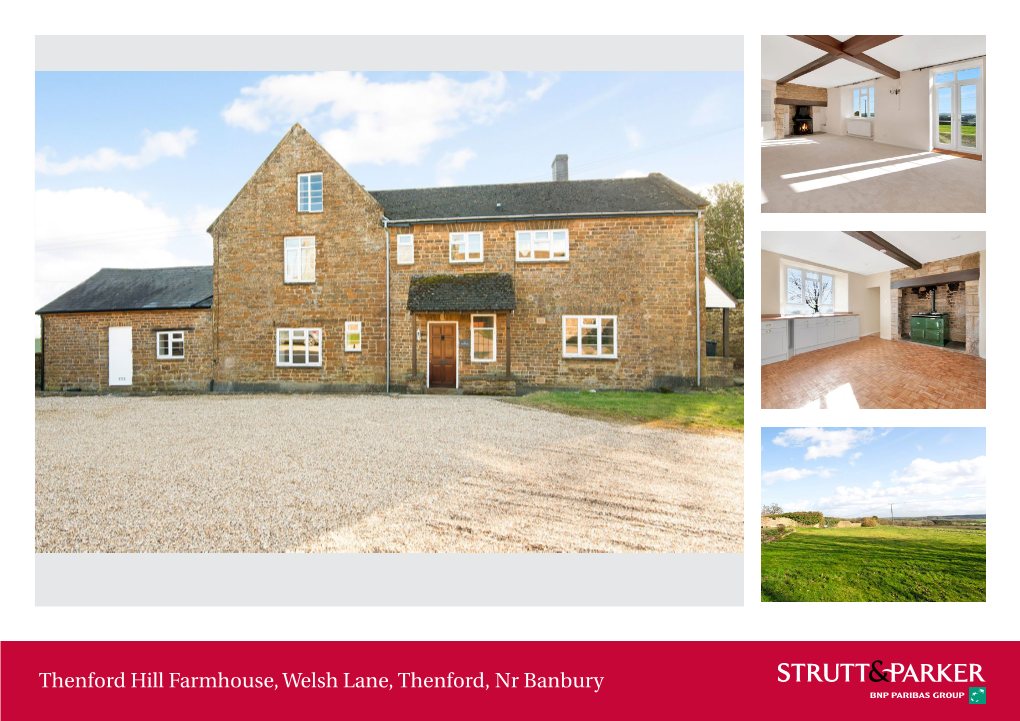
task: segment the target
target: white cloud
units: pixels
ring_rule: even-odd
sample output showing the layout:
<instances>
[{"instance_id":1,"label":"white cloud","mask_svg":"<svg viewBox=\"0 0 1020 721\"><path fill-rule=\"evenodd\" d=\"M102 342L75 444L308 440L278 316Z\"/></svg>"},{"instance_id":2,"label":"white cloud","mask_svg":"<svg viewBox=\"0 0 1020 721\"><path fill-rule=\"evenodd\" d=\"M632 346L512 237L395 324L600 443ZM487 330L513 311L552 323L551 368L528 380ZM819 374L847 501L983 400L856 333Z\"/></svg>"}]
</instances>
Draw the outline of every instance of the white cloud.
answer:
<instances>
[{"instance_id":1,"label":"white cloud","mask_svg":"<svg viewBox=\"0 0 1020 721\"><path fill-rule=\"evenodd\" d=\"M855 466L856 462L859 458L863 456L863 452L856 452L850 457L848 462L850 466Z\"/></svg>"},{"instance_id":2,"label":"white cloud","mask_svg":"<svg viewBox=\"0 0 1020 721\"><path fill-rule=\"evenodd\" d=\"M940 443L943 444L947 444L952 442L956 439L953 432L948 432L941 438Z\"/></svg>"},{"instance_id":3,"label":"white cloud","mask_svg":"<svg viewBox=\"0 0 1020 721\"><path fill-rule=\"evenodd\" d=\"M469 161L477 157L475 152L469 148L464 148L453 152L449 152L444 155L437 165L437 184L441 186L449 186L455 184L454 175L464 169Z\"/></svg>"},{"instance_id":4,"label":"white cloud","mask_svg":"<svg viewBox=\"0 0 1020 721\"><path fill-rule=\"evenodd\" d=\"M40 189L35 192L36 243L35 256L36 282L35 307L44 305L104 267L165 267L185 265L212 264L211 238L203 231L220 211L201 207L185 219L174 217L136 194L97 187L58 191Z\"/></svg>"},{"instance_id":5,"label":"white cloud","mask_svg":"<svg viewBox=\"0 0 1020 721\"><path fill-rule=\"evenodd\" d=\"M144 134L145 140L142 147L136 155L125 155L112 148L101 148L86 156L76 156L61 163L50 159L54 154L53 149L45 148L36 153L36 172L41 174L64 175L79 171L106 171L120 168L132 170L147 166L164 157L184 157L187 150L197 142L197 131L186 127L177 132L165 131Z\"/></svg>"},{"instance_id":6,"label":"white cloud","mask_svg":"<svg viewBox=\"0 0 1020 721\"><path fill-rule=\"evenodd\" d=\"M640 149L644 144L643 136L639 130L632 126L628 126L624 130L628 143L632 149Z\"/></svg>"},{"instance_id":7,"label":"white cloud","mask_svg":"<svg viewBox=\"0 0 1020 721\"><path fill-rule=\"evenodd\" d=\"M486 124L517 106L517 101L508 98L508 82L504 73L494 72L476 80L464 82L434 72L427 79L398 82L376 82L359 73L331 71L302 74L271 75L255 86L242 88L241 95L222 113L227 124L257 132L280 128L298 122L317 129L316 133L327 150L342 164L397 162L403 164L419 163L432 143L453 136L474 124ZM555 82L555 75L545 75L538 86L526 92L520 102L536 102Z\"/></svg>"},{"instance_id":8,"label":"white cloud","mask_svg":"<svg viewBox=\"0 0 1020 721\"><path fill-rule=\"evenodd\" d=\"M529 100L534 102L540 100L543 95L557 82L559 78L558 74L553 73L543 75L539 85L527 91L526 95ZM533 73L529 73L529 77L533 77Z\"/></svg>"},{"instance_id":9,"label":"white cloud","mask_svg":"<svg viewBox=\"0 0 1020 721\"><path fill-rule=\"evenodd\" d=\"M973 459L948 462L938 462L927 459L914 459L902 474L892 473L890 486L884 489L879 481L873 482L869 488L838 486L831 495L818 500L820 508L835 516L859 515L887 508L889 503L902 502L904 509L903 514L910 516L957 513L976 513L983 512L985 502L982 493L985 487L985 456ZM950 492L966 492L958 497L946 497Z\"/></svg>"},{"instance_id":10,"label":"white cloud","mask_svg":"<svg viewBox=\"0 0 1020 721\"><path fill-rule=\"evenodd\" d=\"M785 447L792 446L809 446L804 457L808 460L826 457L840 457L857 446L872 440L873 436L873 429L855 429L833 430L817 428L791 428L784 431L773 439L774 444Z\"/></svg>"},{"instance_id":11,"label":"white cloud","mask_svg":"<svg viewBox=\"0 0 1020 721\"><path fill-rule=\"evenodd\" d=\"M616 176L618 178L642 178L647 177L649 173L645 171L634 169L629 169Z\"/></svg>"},{"instance_id":12,"label":"white cloud","mask_svg":"<svg viewBox=\"0 0 1020 721\"><path fill-rule=\"evenodd\" d=\"M767 472L762 474L762 480L766 485L770 485L778 481L796 481L811 476L816 476L824 478L828 478L832 476L831 469L826 468L814 469L798 469L791 467Z\"/></svg>"}]
</instances>

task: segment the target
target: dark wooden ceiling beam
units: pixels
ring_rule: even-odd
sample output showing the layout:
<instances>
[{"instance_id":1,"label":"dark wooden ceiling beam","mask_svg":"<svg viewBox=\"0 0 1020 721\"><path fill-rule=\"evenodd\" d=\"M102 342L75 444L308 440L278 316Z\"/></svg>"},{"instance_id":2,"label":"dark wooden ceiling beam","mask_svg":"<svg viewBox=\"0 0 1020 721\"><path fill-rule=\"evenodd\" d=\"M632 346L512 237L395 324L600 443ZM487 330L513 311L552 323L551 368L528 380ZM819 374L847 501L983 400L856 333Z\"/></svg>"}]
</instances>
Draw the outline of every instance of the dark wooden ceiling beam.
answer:
<instances>
[{"instance_id":1,"label":"dark wooden ceiling beam","mask_svg":"<svg viewBox=\"0 0 1020 721\"><path fill-rule=\"evenodd\" d=\"M921 263L879 236L874 231L844 231L844 233L857 240L883 253L901 263L913 269L917 270L923 267Z\"/></svg>"},{"instance_id":2,"label":"dark wooden ceiling beam","mask_svg":"<svg viewBox=\"0 0 1020 721\"><path fill-rule=\"evenodd\" d=\"M838 59L836 55L827 54L807 64L778 80L776 85L781 85L801 76L827 65Z\"/></svg>"},{"instance_id":3,"label":"dark wooden ceiling beam","mask_svg":"<svg viewBox=\"0 0 1020 721\"><path fill-rule=\"evenodd\" d=\"M843 59L874 71L893 79L900 79L900 72L862 53L855 55L845 55Z\"/></svg>"},{"instance_id":4,"label":"dark wooden ceiling beam","mask_svg":"<svg viewBox=\"0 0 1020 721\"><path fill-rule=\"evenodd\" d=\"M844 59L893 79L900 79L900 72L865 54L866 51L902 36L866 35L854 36L843 42L827 35L790 35L790 37L823 51L827 54L777 81L779 85L824 66L838 59Z\"/></svg>"},{"instance_id":5,"label":"dark wooden ceiling beam","mask_svg":"<svg viewBox=\"0 0 1020 721\"><path fill-rule=\"evenodd\" d=\"M825 35L790 35L789 37L793 38L812 46L827 53L835 54L837 57L843 54L842 43L831 36Z\"/></svg>"},{"instance_id":6,"label":"dark wooden ceiling beam","mask_svg":"<svg viewBox=\"0 0 1020 721\"><path fill-rule=\"evenodd\" d=\"M858 55L890 41L903 36L897 35L856 35L842 42L842 51L847 54L852 55Z\"/></svg>"}]
</instances>

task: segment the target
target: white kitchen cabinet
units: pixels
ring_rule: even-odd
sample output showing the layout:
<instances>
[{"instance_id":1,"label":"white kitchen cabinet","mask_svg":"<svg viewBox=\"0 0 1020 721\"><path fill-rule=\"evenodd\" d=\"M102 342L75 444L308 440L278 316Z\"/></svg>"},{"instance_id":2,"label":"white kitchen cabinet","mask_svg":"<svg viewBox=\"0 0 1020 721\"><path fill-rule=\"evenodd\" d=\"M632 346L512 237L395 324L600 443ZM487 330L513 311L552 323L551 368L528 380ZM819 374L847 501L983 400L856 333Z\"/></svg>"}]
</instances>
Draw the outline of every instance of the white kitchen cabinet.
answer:
<instances>
[{"instance_id":1,"label":"white kitchen cabinet","mask_svg":"<svg viewBox=\"0 0 1020 721\"><path fill-rule=\"evenodd\" d=\"M816 323L817 345L831 344L835 339L835 319L831 318L822 319Z\"/></svg>"},{"instance_id":2,"label":"white kitchen cabinet","mask_svg":"<svg viewBox=\"0 0 1020 721\"><path fill-rule=\"evenodd\" d=\"M761 365L788 360L790 355L789 344L789 320L771 320L761 322Z\"/></svg>"},{"instance_id":3,"label":"white kitchen cabinet","mask_svg":"<svg viewBox=\"0 0 1020 721\"><path fill-rule=\"evenodd\" d=\"M796 353L805 351L804 349L812 348L818 345L818 340L817 336L818 328L818 322L814 319L795 319L793 322L793 346Z\"/></svg>"},{"instance_id":4,"label":"white kitchen cabinet","mask_svg":"<svg viewBox=\"0 0 1020 721\"><path fill-rule=\"evenodd\" d=\"M859 316L832 316L830 317L810 317L793 319L791 325L793 336L792 343L794 355L812 351L851 341L859 340Z\"/></svg>"}]
</instances>

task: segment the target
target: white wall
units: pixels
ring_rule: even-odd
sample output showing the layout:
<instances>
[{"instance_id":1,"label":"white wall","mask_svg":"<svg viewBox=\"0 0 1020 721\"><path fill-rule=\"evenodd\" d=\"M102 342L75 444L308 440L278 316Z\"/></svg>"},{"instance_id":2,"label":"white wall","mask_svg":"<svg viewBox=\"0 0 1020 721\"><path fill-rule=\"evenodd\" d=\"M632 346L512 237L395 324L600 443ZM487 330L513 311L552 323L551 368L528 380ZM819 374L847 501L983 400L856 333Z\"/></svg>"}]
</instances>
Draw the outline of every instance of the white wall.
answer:
<instances>
[{"instance_id":1,"label":"white wall","mask_svg":"<svg viewBox=\"0 0 1020 721\"><path fill-rule=\"evenodd\" d=\"M774 120L770 119L769 122L761 121L761 140L770 140L775 139L775 127ZM761 79L761 89L770 91L772 101L774 101L776 96L776 81Z\"/></svg>"},{"instance_id":2,"label":"white wall","mask_svg":"<svg viewBox=\"0 0 1020 721\"><path fill-rule=\"evenodd\" d=\"M926 151L931 149L931 128L929 76L928 70L902 72L899 80L882 77L875 82L875 106L876 110L874 141ZM900 89L899 95L891 94L890 90Z\"/></svg>"},{"instance_id":3,"label":"white wall","mask_svg":"<svg viewBox=\"0 0 1020 721\"><path fill-rule=\"evenodd\" d=\"M861 335L878 331L880 339L891 340L891 275L889 271L864 276L864 288L879 288L879 301L877 321L879 326L866 331L862 319Z\"/></svg>"}]
</instances>

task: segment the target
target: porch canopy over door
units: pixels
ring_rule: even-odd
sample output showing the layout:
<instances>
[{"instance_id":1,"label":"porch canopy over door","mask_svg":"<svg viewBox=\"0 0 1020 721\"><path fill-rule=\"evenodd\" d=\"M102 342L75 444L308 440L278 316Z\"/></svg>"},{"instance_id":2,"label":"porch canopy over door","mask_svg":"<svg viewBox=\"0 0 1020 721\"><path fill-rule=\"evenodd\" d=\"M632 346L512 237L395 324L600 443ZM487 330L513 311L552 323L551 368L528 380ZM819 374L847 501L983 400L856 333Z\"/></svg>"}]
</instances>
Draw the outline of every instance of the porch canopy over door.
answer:
<instances>
[{"instance_id":1,"label":"porch canopy over door","mask_svg":"<svg viewBox=\"0 0 1020 721\"><path fill-rule=\"evenodd\" d=\"M414 341L416 334L416 325L413 321L413 316L418 313L441 313L445 312L466 313L506 313L506 351L505 355L506 377L510 378L510 314L516 307L513 276L508 273L465 273L459 274L416 275L411 277L409 286L407 308L412 313L412 375L417 376L417 345Z\"/></svg>"}]
</instances>

